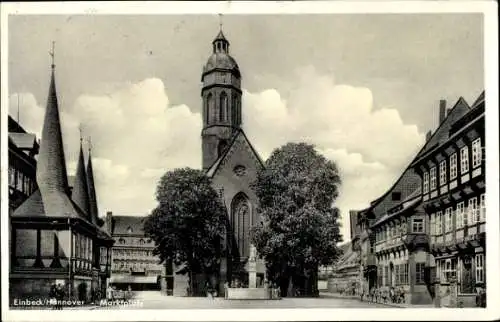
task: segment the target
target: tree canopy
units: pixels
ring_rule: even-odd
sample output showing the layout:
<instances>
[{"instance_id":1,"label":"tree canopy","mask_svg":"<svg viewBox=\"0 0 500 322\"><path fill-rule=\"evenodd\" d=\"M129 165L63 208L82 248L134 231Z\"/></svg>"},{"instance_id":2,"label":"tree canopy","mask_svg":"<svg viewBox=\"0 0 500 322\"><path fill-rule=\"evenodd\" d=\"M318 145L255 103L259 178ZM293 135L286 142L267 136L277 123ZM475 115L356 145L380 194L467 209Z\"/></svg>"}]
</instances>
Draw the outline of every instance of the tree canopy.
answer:
<instances>
[{"instance_id":1,"label":"tree canopy","mask_svg":"<svg viewBox=\"0 0 500 322\"><path fill-rule=\"evenodd\" d=\"M184 271L189 273L192 292L193 274L208 273L217 270L222 251L221 243L225 233L225 223L226 217L224 207L216 190L211 186L209 178L201 171L188 168L184 168L167 172L159 181L156 192L157 206L147 218L144 224L144 229L147 236L154 240L156 247L154 253L160 257L161 262L172 262L177 265L184 265Z\"/></svg>"},{"instance_id":2,"label":"tree canopy","mask_svg":"<svg viewBox=\"0 0 500 322\"><path fill-rule=\"evenodd\" d=\"M258 172L254 187L256 193L259 199L259 212L263 220L262 225L255 227L252 232L252 240L261 256L265 259L271 281L276 282L285 275L301 275L305 272L317 274L318 265L328 265L333 263L339 254L337 243L342 240L339 229L339 210L333 205L338 195L341 179L336 164L317 153L313 145L302 143L289 143L275 150L266 162L265 167Z\"/></svg>"}]
</instances>

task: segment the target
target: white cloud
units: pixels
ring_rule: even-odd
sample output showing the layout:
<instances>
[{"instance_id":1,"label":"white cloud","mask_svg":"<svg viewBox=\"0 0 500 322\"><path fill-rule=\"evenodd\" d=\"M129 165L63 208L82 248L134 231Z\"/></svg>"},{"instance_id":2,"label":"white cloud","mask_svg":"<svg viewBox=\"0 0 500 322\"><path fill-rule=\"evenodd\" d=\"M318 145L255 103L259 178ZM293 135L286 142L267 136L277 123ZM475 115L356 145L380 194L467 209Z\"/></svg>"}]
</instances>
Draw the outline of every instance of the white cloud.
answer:
<instances>
[{"instance_id":1,"label":"white cloud","mask_svg":"<svg viewBox=\"0 0 500 322\"><path fill-rule=\"evenodd\" d=\"M372 93L369 89L335 84L332 78L318 74L313 68L306 68L298 71L290 96L285 99L274 89L267 89L257 93L244 92L243 111L244 128L253 144L265 160L274 148L291 141L306 141L315 144L320 152L328 158L336 161L342 174L343 184L337 204L343 213L343 235L348 236L348 210L365 207L388 188L423 142L423 136L418 131L416 126L404 124L397 110L386 108L374 110ZM145 214L155 205L154 194L158 180L166 170L186 166L199 168L201 164L201 117L199 113L193 113L187 105L171 106L162 81L158 79L148 79L136 84L125 84L110 94L102 95L80 95L70 109L61 107L67 160L70 168L74 168L78 150L78 123L82 123L85 136L92 136L93 153L100 212L112 211L117 214ZM22 123L28 130L40 133L43 117L43 110L31 94L22 94Z\"/></svg>"},{"instance_id":2,"label":"white cloud","mask_svg":"<svg viewBox=\"0 0 500 322\"><path fill-rule=\"evenodd\" d=\"M263 158L267 158L274 148L291 141L304 141L315 144L320 152L337 163L341 172L343 183L337 203L343 215L343 234L348 237L348 210L367 207L370 201L378 197L387 190L423 143L423 135L419 133L415 125L404 124L397 110L388 108L374 109L372 92L368 89L333 83L333 78L318 74L311 66L297 71L296 85L286 101L274 88L257 93L244 92L244 126L250 139Z\"/></svg>"}]
</instances>

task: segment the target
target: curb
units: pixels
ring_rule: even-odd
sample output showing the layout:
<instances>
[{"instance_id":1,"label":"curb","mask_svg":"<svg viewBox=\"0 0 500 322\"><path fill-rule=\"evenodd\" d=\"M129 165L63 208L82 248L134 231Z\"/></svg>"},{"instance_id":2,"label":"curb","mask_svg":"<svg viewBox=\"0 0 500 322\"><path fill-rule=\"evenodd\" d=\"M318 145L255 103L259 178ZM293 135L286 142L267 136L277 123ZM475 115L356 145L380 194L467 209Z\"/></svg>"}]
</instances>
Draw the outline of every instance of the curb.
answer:
<instances>
[{"instance_id":1,"label":"curb","mask_svg":"<svg viewBox=\"0 0 500 322\"><path fill-rule=\"evenodd\" d=\"M320 293L320 297L334 298L339 299L352 299L356 300L360 302L366 303L370 303L384 305L389 307L402 308L409 308L408 306L395 304L396 303L381 303L375 302L361 301L360 297L358 296L344 296L328 293Z\"/></svg>"}]
</instances>

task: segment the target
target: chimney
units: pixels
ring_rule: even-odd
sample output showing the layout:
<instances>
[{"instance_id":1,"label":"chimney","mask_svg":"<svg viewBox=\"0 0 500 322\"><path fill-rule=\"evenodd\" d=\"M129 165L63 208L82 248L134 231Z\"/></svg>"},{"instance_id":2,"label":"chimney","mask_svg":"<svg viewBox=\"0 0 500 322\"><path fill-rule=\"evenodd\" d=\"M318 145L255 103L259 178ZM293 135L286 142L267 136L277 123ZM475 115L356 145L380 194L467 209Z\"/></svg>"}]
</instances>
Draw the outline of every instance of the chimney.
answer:
<instances>
[{"instance_id":1,"label":"chimney","mask_svg":"<svg viewBox=\"0 0 500 322\"><path fill-rule=\"evenodd\" d=\"M440 100L439 111L439 126L444 121L446 114L446 100Z\"/></svg>"},{"instance_id":2,"label":"chimney","mask_svg":"<svg viewBox=\"0 0 500 322\"><path fill-rule=\"evenodd\" d=\"M105 222L106 224L106 229L108 233L108 234L112 235L112 212L110 211L109 210L106 214Z\"/></svg>"},{"instance_id":3,"label":"chimney","mask_svg":"<svg viewBox=\"0 0 500 322\"><path fill-rule=\"evenodd\" d=\"M426 141L427 143L430 139L432 135L432 131L429 130L426 134Z\"/></svg>"}]
</instances>

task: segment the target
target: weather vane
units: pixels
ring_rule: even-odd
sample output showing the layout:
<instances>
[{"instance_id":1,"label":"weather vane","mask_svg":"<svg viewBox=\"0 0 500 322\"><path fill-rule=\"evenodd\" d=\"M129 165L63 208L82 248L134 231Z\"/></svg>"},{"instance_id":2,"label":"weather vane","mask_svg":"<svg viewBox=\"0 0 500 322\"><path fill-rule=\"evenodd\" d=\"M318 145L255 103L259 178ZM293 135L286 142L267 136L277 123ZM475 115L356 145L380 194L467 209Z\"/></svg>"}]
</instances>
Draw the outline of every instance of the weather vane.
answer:
<instances>
[{"instance_id":1,"label":"weather vane","mask_svg":"<svg viewBox=\"0 0 500 322\"><path fill-rule=\"evenodd\" d=\"M217 14L219 15L219 22L220 30L222 31L223 22L222 20L223 14L221 13Z\"/></svg>"},{"instance_id":2,"label":"weather vane","mask_svg":"<svg viewBox=\"0 0 500 322\"><path fill-rule=\"evenodd\" d=\"M80 143L84 142L83 141L83 137L82 132L83 132L81 123L80 122L78 129L79 127L80 139Z\"/></svg>"},{"instance_id":3,"label":"weather vane","mask_svg":"<svg viewBox=\"0 0 500 322\"><path fill-rule=\"evenodd\" d=\"M50 54L52 62L51 66L53 70L55 67L54 59L55 55L55 41L52 41L52 47L50 53L49 51L49 56Z\"/></svg>"}]
</instances>

